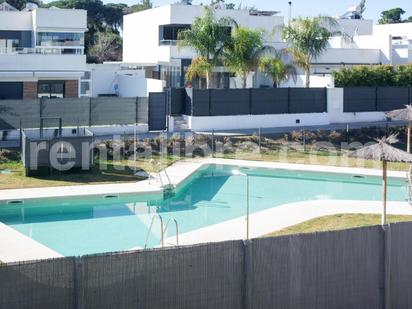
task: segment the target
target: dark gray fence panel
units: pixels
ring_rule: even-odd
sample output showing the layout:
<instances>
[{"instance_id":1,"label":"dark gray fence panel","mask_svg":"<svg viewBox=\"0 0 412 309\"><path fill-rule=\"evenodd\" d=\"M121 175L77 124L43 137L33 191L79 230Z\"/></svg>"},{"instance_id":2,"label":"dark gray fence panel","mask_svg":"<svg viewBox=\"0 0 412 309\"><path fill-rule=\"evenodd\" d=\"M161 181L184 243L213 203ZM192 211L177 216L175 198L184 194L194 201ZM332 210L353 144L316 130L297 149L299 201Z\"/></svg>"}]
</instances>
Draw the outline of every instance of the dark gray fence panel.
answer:
<instances>
[{"instance_id":1,"label":"dark gray fence panel","mask_svg":"<svg viewBox=\"0 0 412 309\"><path fill-rule=\"evenodd\" d=\"M327 107L326 88L289 88L289 113L293 114L298 113L320 113L327 112Z\"/></svg>"},{"instance_id":2,"label":"dark gray fence panel","mask_svg":"<svg viewBox=\"0 0 412 309\"><path fill-rule=\"evenodd\" d=\"M250 93L249 89L211 89L211 97L210 116L236 115L246 115L250 114Z\"/></svg>"},{"instance_id":3,"label":"dark gray fence panel","mask_svg":"<svg viewBox=\"0 0 412 309\"><path fill-rule=\"evenodd\" d=\"M186 103L185 105L186 97L186 92L185 88L172 88L168 90L170 103L170 111L169 111L171 115L180 115L185 114L185 109Z\"/></svg>"},{"instance_id":4,"label":"dark gray fence panel","mask_svg":"<svg viewBox=\"0 0 412 309\"><path fill-rule=\"evenodd\" d=\"M383 235L380 227L369 228L344 231L253 240L249 247L246 262L248 266L247 278L249 295L247 296L249 308L378 308L382 308L383 266Z\"/></svg>"},{"instance_id":5,"label":"dark gray fence panel","mask_svg":"<svg viewBox=\"0 0 412 309\"><path fill-rule=\"evenodd\" d=\"M67 98L62 99L46 99L42 100L41 104L42 110L42 117L57 117L62 118L62 126L74 126L78 125L83 126L88 126L90 117L89 113L90 109L90 98L77 98L73 99Z\"/></svg>"},{"instance_id":6,"label":"dark gray fence panel","mask_svg":"<svg viewBox=\"0 0 412 309\"><path fill-rule=\"evenodd\" d=\"M284 114L288 113L288 88L269 89L251 89L251 114Z\"/></svg>"},{"instance_id":7,"label":"dark gray fence panel","mask_svg":"<svg viewBox=\"0 0 412 309\"><path fill-rule=\"evenodd\" d=\"M78 302L85 308L91 309L96 308L165 308L174 309L187 308L236 309L241 308L243 280L243 246L241 240L210 245L204 245L166 250L153 250L142 252L127 253L109 256L93 256L83 258L82 273L79 278L82 283L83 292Z\"/></svg>"},{"instance_id":8,"label":"dark gray fence panel","mask_svg":"<svg viewBox=\"0 0 412 309\"><path fill-rule=\"evenodd\" d=\"M136 121L136 98L115 98L115 99L108 97L100 97L98 98L92 98L91 101L91 112L90 110L91 125L119 125L134 124Z\"/></svg>"},{"instance_id":9,"label":"dark gray fence panel","mask_svg":"<svg viewBox=\"0 0 412 309\"><path fill-rule=\"evenodd\" d=\"M75 307L74 286L74 258L62 258L64 259L48 260L24 264L6 265L0 265L0 308L15 309L27 308L34 309L47 309L64 308L71 309Z\"/></svg>"},{"instance_id":10,"label":"dark gray fence panel","mask_svg":"<svg viewBox=\"0 0 412 309\"><path fill-rule=\"evenodd\" d=\"M390 111L396 109L400 109L411 103L409 100L409 87L377 87L377 111Z\"/></svg>"},{"instance_id":11,"label":"dark gray fence panel","mask_svg":"<svg viewBox=\"0 0 412 309\"><path fill-rule=\"evenodd\" d=\"M191 108L193 117L194 116L210 116L210 90L193 89L192 92L192 108Z\"/></svg>"},{"instance_id":12,"label":"dark gray fence panel","mask_svg":"<svg viewBox=\"0 0 412 309\"><path fill-rule=\"evenodd\" d=\"M376 93L376 87L345 87L344 90L344 112L365 112L376 111L376 103L377 105L376 98L377 100Z\"/></svg>"},{"instance_id":13,"label":"dark gray fence panel","mask_svg":"<svg viewBox=\"0 0 412 309\"><path fill-rule=\"evenodd\" d=\"M142 97L137 99L137 119L136 121L137 123L146 124L148 123L148 98L146 97Z\"/></svg>"},{"instance_id":14,"label":"dark gray fence panel","mask_svg":"<svg viewBox=\"0 0 412 309\"><path fill-rule=\"evenodd\" d=\"M161 92L157 93L149 93L149 118L148 123L150 131L154 131L165 130L166 128L167 104L167 96L166 92Z\"/></svg>"},{"instance_id":15,"label":"dark gray fence panel","mask_svg":"<svg viewBox=\"0 0 412 309\"><path fill-rule=\"evenodd\" d=\"M20 121L21 119L23 128L35 128L40 126L40 102L37 98L36 100L0 100L0 129L3 130L17 129L20 128Z\"/></svg>"},{"instance_id":16,"label":"dark gray fence panel","mask_svg":"<svg viewBox=\"0 0 412 309\"><path fill-rule=\"evenodd\" d=\"M389 229L391 242L389 246L391 250L390 262L391 276L391 295L390 299L392 304L391 308L412 308L412 269L411 265L412 257L412 223L398 223L396 224L391 224Z\"/></svg>"}]
</instances>

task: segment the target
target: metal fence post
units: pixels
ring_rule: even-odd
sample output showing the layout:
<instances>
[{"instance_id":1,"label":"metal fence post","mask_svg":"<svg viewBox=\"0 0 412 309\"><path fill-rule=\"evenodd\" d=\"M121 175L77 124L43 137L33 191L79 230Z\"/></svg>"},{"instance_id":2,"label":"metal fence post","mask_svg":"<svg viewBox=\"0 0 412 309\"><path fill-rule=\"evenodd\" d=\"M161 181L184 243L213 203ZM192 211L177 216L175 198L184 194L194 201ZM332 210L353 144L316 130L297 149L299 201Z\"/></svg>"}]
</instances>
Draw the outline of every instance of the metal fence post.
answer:
<instances>
[{"instance_id":1,"label":"metal fence post","mask_svg":"<svg viewBox=\"0 0 412 309\"><path fill-rule=\"evenodd\" d=\"M383 236L384 242L384 260L383 258L384 264L384 272L383 270L384 276L384 287L383 304L385 309L387 309L391 308L391 295L390 291L391 287L391 231L390 224L386 224L388 225L382 226L382 227L384 238Z\"/></svg>"},{"instance_id":2,"label":"metal fence post","mask_svg":"<svg viewBox=\"0 0 412 309\"><path fill-rule=\"evenodd\" d=\"M349 124L348 122L346 126L346 131L347 143L349 146L349 139L350 141L349 132Z\"/></svg>"},{"instance_id":3,"label":"metal fence post","mask_svg":"<svg viewBox=\"0 0 412 309\"><path fill-rule=\"evenodd\" d=\"M243 274L243 280L241 298L242 296L242 309L246 309L250 307L249 302L249 292L248 294L249 286L249 278L248 274L249 262L249 246L250 240L244 240L242 241L243 247L243 270L242 268Z\"/></svg>"},{"instance_id":4,"label":"metal fence post","mask_svg":"<svg viewBox=\"0 0 412 309\"><path fill-rule=\"evenodd\" d=\"M259 150L259 154L261 151L261 129L259 126L258 133L258 140Z\"/></svg>"},{"instance_id":5,"label":"metal fence post","mask_svg":"<svg viewBox=\"0 0 412 309\"><path fill-rule=\"evenodd\" d=\"M212 158L216 157L215 156L214 151L214 129L212 129L212 141L211 145L212 149Z\"/></svg>"},{"instance_id":6,"label":"metal fence post","mask_svg":"<svg viewBox=\"0 0 412 309\"><path fill-rule=\"evenodd\" d=\"M306 137L305 130L303 127L302 132L302 139L303 147L303 151L306 151Z\"/></svg>"},{"instance_id":7,"label":"metal fence post","mask_svg":"<svg viewBox=\"0 0 412 309\"><path fill-rule=\"evenodd\" d=\"M73 266L73 306L75 309L79 309L83 308L82 299L83 299L82 294L83 296L83 287L81 283L83 278L82 277L82 258L80 257L74 257Z\"/></svg>"}]
</instances>

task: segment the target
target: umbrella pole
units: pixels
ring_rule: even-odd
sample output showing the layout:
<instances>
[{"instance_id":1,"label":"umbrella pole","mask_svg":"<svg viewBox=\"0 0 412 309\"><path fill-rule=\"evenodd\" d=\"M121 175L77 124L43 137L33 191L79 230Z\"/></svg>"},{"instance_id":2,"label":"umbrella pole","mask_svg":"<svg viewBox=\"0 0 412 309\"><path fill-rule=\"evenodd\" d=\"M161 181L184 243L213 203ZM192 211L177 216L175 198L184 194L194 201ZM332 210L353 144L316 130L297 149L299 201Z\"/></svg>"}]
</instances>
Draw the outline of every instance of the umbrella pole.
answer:
<instances>
[{"instance_id":1,"label":"umbrella pole","mask_svg":"<svg viewBox=\"0 0 412 309\"><path fill-rule=\"evenodd\" d=\"M409 121L407 129L407 152L410 153L410 147L411 131L411 124Z\"/></svg>"},{"instance_id":2,"label":"umbrella pole","mask_svg":"<svg viewBox=\"0 0 412 309\"><path fill-rule=\"evenodd\" d=\"M384 160L382 162L383 173L382 182L382 202L383 202L382 206L381 225L386 225L386 211L387 191L387 162L388 161Z\"/></svg>"}]
</instances>

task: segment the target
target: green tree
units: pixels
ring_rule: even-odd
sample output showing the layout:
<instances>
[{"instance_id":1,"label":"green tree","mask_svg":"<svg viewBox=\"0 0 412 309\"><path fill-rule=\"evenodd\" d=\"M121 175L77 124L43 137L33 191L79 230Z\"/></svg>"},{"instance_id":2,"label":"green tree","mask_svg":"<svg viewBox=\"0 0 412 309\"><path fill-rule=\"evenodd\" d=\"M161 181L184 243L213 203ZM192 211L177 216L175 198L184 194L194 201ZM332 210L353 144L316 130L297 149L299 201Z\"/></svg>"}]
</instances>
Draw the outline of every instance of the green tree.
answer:
<instances>
[{"instance_id":1,"label":"green tree","mask_svg":"<svg viewBox=\"0 0 412 309\"><path fill-rule=\"evenodd\" d=\"M381 17L378 21L379 24L386 24L401 23L402 21L402 15L406 13L405 12L402 8L395 8L388 10L384 11L381 13Z\"/></svg>"},{"instance_id":2,"label":"green tree","mask_svg":"<svg viewBox=\"0 0 412 309\"><path fill-rule=\"evenodd\" d=\"M338 32L330 30L337 26L336 20L329 17L321 16L312 18L298 18L293 20L286 26L282 29L282 37L289 45L288 50L292 55L297 66L301 67L305 71L306 81L305 83L306 87L310 87L311 63L325 52L329 39Z\"/></svg>"},{"instance_id":3,"label":"green tree","mask_svg":"<svg viewBox=\"0 0 412 309\"><path fill-rule=\"evenodd\" d=\"M109 32L100 32L96 34L95 44L90 48L89 53L89 57L91 61L97 63L101 63L105 61L117 61L121 59L121 54L122 50L121 39L117 34Z\"/></svg>"},{"instance_id":4,"label":"green tree","mask_svg":"<svg viewBox=\"0 0 412 309\"><path fill-rule=\"evenodd\" d=\"M0 3L6 2L15 8L19 10L20 10L24 9L28 1L29 2L34 3L40 6L42 5L42 2L38 0L26 1L28 0L0 0Z\"/></svg>"},{"instance_id":5,"label":"green tree","mask_svg":"<svg viewBox=\"0 0 412 309\"><path fill-rule=\"evenodd\" d=\"M137 4L131 6L124 9L124 14L134 13L137 12L149 9L153 7L153 5L152 1L148 0L141 0L141 2Z\"/></svg>"},{"instance_id":6,"label":"green tree","mask_svg":"<svg viewBox=\"0 0 412 309\"><path fill-rule=\"evenodd\" d=\"M259 64L259 70L272 80L274 89L276 88L284 81L288 81L291 77L296 83L297 76L297 72L296 68L293 63L285 63L282 59L282 52L278 52L273 56L264 56L260 59Z\"/></svg>"},{"instance_id":7,"label":"green tree","mask_svg":"<svg viewBox=\"0 0 412 309\"><path fill-rule=\"evenodd\" d=\"M253 30L242 27L238 27L232 32L232 37L224 49L224 64L233 72L241 78L242 82L242 87L246 89L247 83L247 78L251 72L253 72L258 66L259 60L266 48L263 43L262 33L257 30Z\"/></svg>"},{"instance_id":8,"label":"green tree","mask_svg":"<svg viewBox=\"0 0 412 309\"><path fill-rule=\"evenodd\" d=\"M209 65L206 73L207 89L211 87L211 75L214 67L216 67L221 60L224 48L230 40L230 31L228 31L229 27L235 23L231 18L223 18L216 20L213 9L209 7L205 7L205 11L203 16L195 18L195 19L190 29L181 30L178 34L178 48L188 47L192 48L197 52L198 56L204 58Z\"/></svg>"},{"instance_id":9,"label":"green tree","mask_svg":"<svg viewBox=\"0 0 412 309\"><path fill-rule=\"evenodd\" d=\"M189 66L185 76L186 81L192 81L196 79L197 78L206 78L207 76L207 72L211 70L211 66L204 57L197 57L192 60L192 62L190 66Z\"/></svg>"}]
</instances>

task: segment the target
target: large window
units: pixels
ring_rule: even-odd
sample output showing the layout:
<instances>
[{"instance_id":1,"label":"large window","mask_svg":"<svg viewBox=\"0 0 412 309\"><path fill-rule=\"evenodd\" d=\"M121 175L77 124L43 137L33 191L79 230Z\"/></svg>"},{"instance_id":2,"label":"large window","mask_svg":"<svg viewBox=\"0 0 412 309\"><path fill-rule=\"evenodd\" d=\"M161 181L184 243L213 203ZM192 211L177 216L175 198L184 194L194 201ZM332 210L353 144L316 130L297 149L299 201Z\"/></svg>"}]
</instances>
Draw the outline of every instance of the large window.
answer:
<instances>
[{"instance_id":1,"label":"large window","mask_svg":"<svg viewBox=\"0 0 412 309\"><path fill-rule=\"evenodd\" d=\"M36 46L46 46L44 47L52 46L74 46L72 47L84 46L84 33L77 33L55 32L38 32L37 35Z\"/></svg>"},{"instance_id":2,"label":"large window","mask_svg":"<svg viewBox=\"0 0 412 309\"><path fill-rule=\"evenodd\" d=\"M0 82L0 100L21 99L22 99L23 95L23 83L21 82Z\"/></svg>"},{"instance_id":3,"label":"large window","mask_svg":"<svg viewBox=\"0 0 412 309\"><path fill-rule=\"evenodd\" d=\"M38 96L39 98L43 97L56 98L64 98L65 92L65 82L63 81L51 81L41 80L43 81L38 81Z\"/></svg>"},{"instance_id":4,"label":"large window","mask_svg":"<svg viewBox=\"0 0 412 309\"><path fill-rule=\"evenodd\" d=\"M175 45L177 41L179 31L184 30L190 28L190 25L184 24L175 24L171 25L163 25L159 26L159 44L162 45Z\"/></svg>"}]
</instances>

